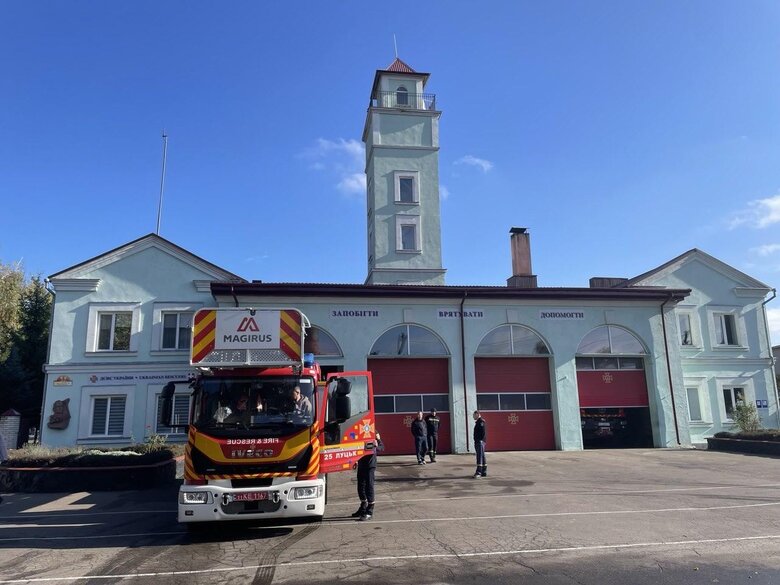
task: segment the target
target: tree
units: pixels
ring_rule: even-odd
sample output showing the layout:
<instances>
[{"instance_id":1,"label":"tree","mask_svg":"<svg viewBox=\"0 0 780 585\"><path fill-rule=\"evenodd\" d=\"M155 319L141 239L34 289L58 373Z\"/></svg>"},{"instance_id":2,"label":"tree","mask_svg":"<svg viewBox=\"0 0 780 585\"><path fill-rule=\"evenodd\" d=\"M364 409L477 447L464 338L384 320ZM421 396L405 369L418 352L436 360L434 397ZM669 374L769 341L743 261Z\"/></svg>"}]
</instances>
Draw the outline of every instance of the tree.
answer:
<instances>
[{"instance_id":1,"label":"tree","mask_svg":"<svg viewBox=\"0 0 780 585\"><path fill-rule=\"evenodd\" d=\"M8 358L13 341L13 335L19 325L19 309L21 294L24 287L24 273L20 263L4 264L0 262L0 365Z\"/></svg>"},{"instance_id":2,"label":"tree","mask_svg":"<svg viewBox=\"0 0 780 585\"><path fill-rule=\"evenodd\" d=\"M0 264L2 293L0 300L0 344L0 412L12 407L21 412L24 418L37 419L40 414L45 378L42 368L46 360L51 304L51 298L40 277L34 277L26 284L20 265L10 267ZM15 297L15 306L9 301Z\"/></svg>"}]
</instances>

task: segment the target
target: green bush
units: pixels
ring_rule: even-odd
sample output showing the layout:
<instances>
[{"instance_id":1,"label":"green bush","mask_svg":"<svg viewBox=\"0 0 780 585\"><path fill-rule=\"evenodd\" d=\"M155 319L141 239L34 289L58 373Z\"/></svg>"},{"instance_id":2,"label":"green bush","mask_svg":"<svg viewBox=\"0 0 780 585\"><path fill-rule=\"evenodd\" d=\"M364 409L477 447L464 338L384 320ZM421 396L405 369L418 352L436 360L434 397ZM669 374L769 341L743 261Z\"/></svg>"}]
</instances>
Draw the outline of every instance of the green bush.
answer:
<instances>
[{"instance_id":1,"label":"green bush","mask_svg":"<svg viewBox=\"0 0 780 585\"><path fill-rule=\"evenodd\" d=\"M754 432L759 431L762 427L761 420L758 414L756 406L753 402L747 402L736 406L732 415L735 425L743 432Z\"/></svg>"},{"instance_id":2,"label":"green bush","mask_svg":"<svg viewBox=\"0 0 780 585\"><path fill-rule=\"evenodd\" d=\"M722 438L735 439L780 442L780 430L774 429L762 429L757 431L739 432L719 432L714 435L715 438Z\"/></svg>"}]
</instances>

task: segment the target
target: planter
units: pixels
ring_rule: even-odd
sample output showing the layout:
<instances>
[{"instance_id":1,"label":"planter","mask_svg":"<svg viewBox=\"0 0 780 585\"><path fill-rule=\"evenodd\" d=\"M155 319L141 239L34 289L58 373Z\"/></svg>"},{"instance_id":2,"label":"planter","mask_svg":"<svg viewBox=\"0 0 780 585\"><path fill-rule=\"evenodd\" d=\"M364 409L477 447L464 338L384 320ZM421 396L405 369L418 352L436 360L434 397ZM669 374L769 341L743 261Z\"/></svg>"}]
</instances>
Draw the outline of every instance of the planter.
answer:
<instances>
[{"instance_id":1,"label":"planter","mask_svg":"<svg viewBox=\"0 0 780 585\"><path fill-rule=\"evenodd\" d=\"M149 489L173 484L176 480L176 459L171 459L152 464L136 466L18 468L10 467L0 467L0 492L62 492L130 490Z\"/></svg>"},{"instance_id":2,"label":"planter","mask_svg":"<svg viewBox=\"0 0 780 585\"><path fill-rule=\"evenodd\" d=\"M707 438L708 450L713 450L733 452L749 453L780 456L780 442L750 440L726 438Z\"/></svg>"}]
</instances>

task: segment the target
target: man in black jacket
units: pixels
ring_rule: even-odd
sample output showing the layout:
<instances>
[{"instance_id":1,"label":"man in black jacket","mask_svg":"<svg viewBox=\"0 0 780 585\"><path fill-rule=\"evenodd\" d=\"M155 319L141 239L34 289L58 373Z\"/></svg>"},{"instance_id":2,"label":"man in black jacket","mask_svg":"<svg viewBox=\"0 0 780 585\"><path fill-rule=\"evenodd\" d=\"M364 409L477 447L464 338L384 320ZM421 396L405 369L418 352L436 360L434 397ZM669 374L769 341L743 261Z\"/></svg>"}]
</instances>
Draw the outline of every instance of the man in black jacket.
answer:
<instances>
[{"instance_id":1,"label":"man in black jacket","mask_svg":"<svg viewBox=\"0 0 780 585\"><path fill-rule=\"evenodd\" d=\"M374 491L375 473L377 465L377 452L384 451L384 446L381 440L379 433L376 433L376 440L375 449L358 460L357 467L357 490L360 501L360 508L351 516L357 518L362 521L366 521L372 518L374 511L375 489Z\"/></svg>"},{"instance_id":2,"label":"man in black jacket","mask_svg":"<svg viewBox=\"0 0 780 585\"><path fill-rule=\"evenodd\" d=\"M440 419L438 418L436 409L432 408L429 414L425 416L425 420L427 429L427 443L428 455L431 463L436 463L436 457L438 437L438 432L440 424Z\"/></svg>"},{"instance_id":3,"label":"man in black jacket","mask_svg":"<svg viewBox=\"0 0 780 585\"><path fill-rule=\"evenodd\" d=\"M411 432L415 441L415 449L418 465L425 465L425 461L424 459L426 451L427 433L427 427L422 411L419 411L415 420L412 421L411 426Z\"/></svg>"},{"instance_id":4,"label":"man in black jacket","mask_svg":"<svg viewBox=\"0 0 780 585\"><path fill-rule=\"evenodd\" d=\"M484 420L481 416L479 411L474 410L473 417L475 421L473 434L476 457L476 470L473 478L479 478L486 477L487 473L487 468L485 451L486 445L486 425Z\"/></svg>"}]
</instances>

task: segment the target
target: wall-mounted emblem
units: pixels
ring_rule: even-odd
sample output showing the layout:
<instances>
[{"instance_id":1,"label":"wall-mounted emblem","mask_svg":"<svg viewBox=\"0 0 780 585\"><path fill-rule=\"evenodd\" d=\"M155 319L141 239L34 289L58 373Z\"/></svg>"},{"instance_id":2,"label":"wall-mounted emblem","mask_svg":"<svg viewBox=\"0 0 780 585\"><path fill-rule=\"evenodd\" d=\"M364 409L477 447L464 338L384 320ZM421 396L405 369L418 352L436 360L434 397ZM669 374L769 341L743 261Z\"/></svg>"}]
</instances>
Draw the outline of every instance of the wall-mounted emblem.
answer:
<instances>
[{"instance_id":1,"label":"wall-mounted emblem","mask_svg":"<svg viewBox=\"0 0 780 585\"><path fill-rule=\"evenodd\" d=\"M72 377L65 375L59 375L53 382L53 386L72 386Z\"/></svg>"},{"instance_id":2,"label":"wall-mounted emblem","mask_svg":"<svg viewBox=\"0 0 780 585\"><path fill-rule=\"evenodd\" d=\"M52 407L52 413L49 418L47 426L51 429L57 429L62 430L67 428L71 417L68 406L70 399L69 397L68 399L55 401Z\"/></svg>"}]
</instances>

